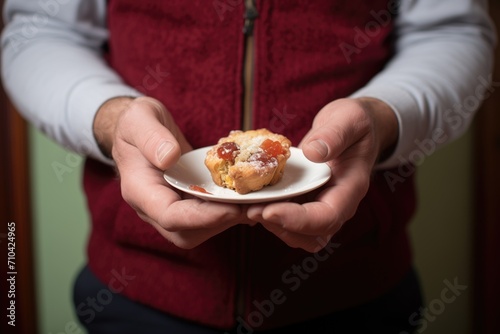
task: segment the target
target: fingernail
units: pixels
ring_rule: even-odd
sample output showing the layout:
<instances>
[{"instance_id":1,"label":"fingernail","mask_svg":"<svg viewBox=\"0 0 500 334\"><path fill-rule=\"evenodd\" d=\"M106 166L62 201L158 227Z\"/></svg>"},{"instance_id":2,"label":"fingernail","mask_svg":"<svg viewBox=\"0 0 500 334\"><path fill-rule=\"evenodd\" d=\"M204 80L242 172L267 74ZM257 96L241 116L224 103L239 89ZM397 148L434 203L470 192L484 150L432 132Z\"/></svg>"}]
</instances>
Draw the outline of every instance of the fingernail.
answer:
<instances>
[{"instance_id":1,"label":"fingernail","mask_svg":"<svg viewBox=\"0 0 500 334\"><path fill-rule=\"evenodd\" d=\"M310 148L311 147L318 152L318 153L322 158L326 158L328 154L328 148L325 142L321 140L316 140L309 143Z\"/></svg>"},{"instance_id":2,"label":"fingernail","mask_svg":"<svg viewBox=\"0 0 500 334\"><path fill-rule=\"evenodd\" d=\"M165 142L161 143L157 150L157 158L159 162L162 162L169 153L173 148L174 146L171 142L167 141L163 141Z\"/></svg>"}]
</instances>

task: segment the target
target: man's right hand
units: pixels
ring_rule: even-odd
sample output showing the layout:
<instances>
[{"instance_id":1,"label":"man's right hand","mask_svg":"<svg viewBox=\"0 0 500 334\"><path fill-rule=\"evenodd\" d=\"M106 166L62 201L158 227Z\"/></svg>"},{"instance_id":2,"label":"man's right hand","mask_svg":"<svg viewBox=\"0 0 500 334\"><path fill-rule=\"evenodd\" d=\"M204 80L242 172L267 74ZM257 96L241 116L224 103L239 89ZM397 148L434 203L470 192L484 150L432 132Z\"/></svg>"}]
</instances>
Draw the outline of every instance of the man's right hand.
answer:
<instances>
[{"instance_id":1,"label":"man's right hand","mask_svg":"<svg viewBox=\"0 0 500 334\"><path fill-rule=\"evenodd\" d=\"M152 225L160 234L180 248L190 249L234 225L242 223L254 223L248 219L244 207L234 205L204 201L179 192L170 187L163 178L163 171L174 165L182 154L193 149L175 123L171 115L158 100L147 97L134 98L118 97L105 102L97 112L94 122L94 134L103 152L114 159L120 178L122 195L126 202L133 207L141 218Z\"/></svg>"}]
</instances>

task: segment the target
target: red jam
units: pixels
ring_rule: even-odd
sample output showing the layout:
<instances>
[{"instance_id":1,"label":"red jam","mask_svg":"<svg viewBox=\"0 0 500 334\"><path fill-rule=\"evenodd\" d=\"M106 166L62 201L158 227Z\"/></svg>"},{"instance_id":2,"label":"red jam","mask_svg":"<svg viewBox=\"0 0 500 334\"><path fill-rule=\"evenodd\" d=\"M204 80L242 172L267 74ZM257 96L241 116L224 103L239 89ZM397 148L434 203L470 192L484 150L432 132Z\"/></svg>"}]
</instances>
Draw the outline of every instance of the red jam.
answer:
<instances>
[{"instance_id":1,"label":"red jam","mask_svg":"<svg viewBox=\"0 0 500 334\"><path fill-rule=\"evenodd\" d=\"M279 155L279 154L283 154L283 148L280 142L271 140L272 139L265 139L260 146L264 151L266 153L272 157L275 157Z\"/></svg>"},{"instance_id":2,"label":"red jam","mask_svg":"<svg viewBox=\"0 0 500 334\"><path fill-rule=\"evenodd\" d=\"M189 188L190 190L197 191L202 193L211 194L211 193L207 191L207 190L202 187L195 185L190 185Z\"/></svg>"},{"instance_id":3,"label":"red jam","mask_svg":"<svg viewBox=\"0 0 500 334\"><path fill-rule=\"evenodd\" d=\"M220 145L217 150L218 157L224 160L230 161L234 161L235 157L238 154L235 152L239 151L239 149L238 145L234 142L227 142L220 144Z\"/></svg>"}]
</instances>

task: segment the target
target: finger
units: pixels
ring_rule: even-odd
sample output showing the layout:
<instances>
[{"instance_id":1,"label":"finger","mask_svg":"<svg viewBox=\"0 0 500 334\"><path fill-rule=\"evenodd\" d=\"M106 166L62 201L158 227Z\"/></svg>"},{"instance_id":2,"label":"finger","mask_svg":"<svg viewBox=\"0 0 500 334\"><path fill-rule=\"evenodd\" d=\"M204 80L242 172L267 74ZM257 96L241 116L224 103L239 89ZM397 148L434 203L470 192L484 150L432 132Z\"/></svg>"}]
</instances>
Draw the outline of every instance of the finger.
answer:
<instances>
[{"instance_id":1,"label":"finger","mask_svg":"<svg viewBox=\"0 0 500 334\"><path fill-rule=\"evenodd\" d=\"M163 183L162 173L154 168L144 168L141 178L129 178L126 172L122 174L122 194L124 198L137 212L142 219L150 224L165 238L180 248L189 249L194 247L234 225L242 218L238 206L222 206L216 203L208 203L196 198L183 200L181 195Z\"/></svg>"},{"instance_id":2,"label":"finger","mask_svg":"<svg viewBox=\"0 0 500 334\"><path fill-rule=\"evenodd\" d=\"M151 222L154 228L165 238L174 244L178 247L184 249L191 249L201 244L211 238L221 233L229 228L234 225L228 222L224 223L217 227L211 228L206 228L190 230L184 230L175 232L171 232L166 230L159 224L155 222Z\"/></svg>"},{"instance_id":3,"label":"finger","mask_svg":"<svg viewBox=\"0 0 500 334\"><path fill-rule=\"evenodd\" d=\"M217 228L223 224L227 223L231 226L236 224L243 223L247 221L246 217L242 216L240 208L236 205L227 204L215 202L210 202L199 199L178 201L171 204L164 212L157 221L162 226L170 231L174 231L187 230L201 228Z\"/></svg>"},{"instance_id":4,"label":"finger","mask_svg":"<svg viewBox=\"0 0 500 334\"><path fill-rule=\"evenodd\" d=\"M255 220L275 224L288 231L306 235L320 235L335 234L347 220L351 218L355 213L359 203L366 194L369 184L369 177L366 173L358 172L359 168L345 168L345 170L339 172L329 187L328 187L319 194L315 201L302 204L290 202L283 202L273 203L266 205L253 206L248 211L249 218Z\"/></svg>"},{"instance_id":5,"label":"finger","mask_svg":"<svg viewBox=\"0 0 500 334\"><path fill-rule=\"evenodd\" d=\"M368 118L362 116L364 112L361 107L357 103L346 99L332 102L323 108L316 117L312 128L300 144L305 156L312 161L317 162L324 162L332 160L336 158L346 150L370 132L370 123Z\"/></svg>"},{"instance_id":6,"label":"finger","mask_svg":"<svg viewBox=\"0 0 500 334\"><path fill-rule=\"evenodd\" d=\"M277 203L266 206L262 212L260 221L269 224L273 224L286 231L309 236L315 236L320 234L329 233L333 234L339 230L345 220L341 211L337 210L325 203L319 202L304 203L306 204L290 203Z\"/></svg>"},{"instance_id":7,"label":"finger","mask_svg":"<svg viewBox=\"0 0 500 334\"><path fill-rule=\"evenodd\" d=\"M132 177L131 173L123 172L121 177L122 195L127 202L137 211L144 213L148 218L149 222L155 222L161 225L165 229L169 231L177 231L187 229L207 228L216 227L222 222L231 221L236 221L241 214L239 206L220 203L203 201L199 199L195 199L181 200L180 195L165 184L162 176L162 172L152 168L145 168L141 169L131 166L127 168L133 168L141 178Z\"/></svg>"},{"instance_id":8,"label":"finger","mask_svg":"<svg viewBox=\"0 0 500 334\"><path fill-rule=\"evenodd\" d=\"M165 170L176 162L180 156L182 149L180 144L176 137L181 137L184 147L187 144L180 133L177 127L164 107L155 100L147 98L139 98L130 104L128 108L119 119L117 129L117 137L113 149L113 156L115 160L126 159L123 155L121 145L128 144L136 147L147 160L156 167L162 170Z\"/></svg>"},{"instance_id":9,"label":"finger","mask_svg":"<svg viewBox=\"0 0 500 334\"><path fill-rule=\"evenodd\" d=\"M121 159L116 163L119 169L121 182L122 195L126 201L138 211L144 212L153 220L157 222L172 222L171 228L177 229L180 221L188 224L197 222L201 224L215 218L223 219L226 215L230 218L234 215L240 214L240 210L238 206L234 205L214 203L213 205L206 205L204 201L195 200L191 200L192 207L180 206L181 213L171 213L173 208L177 208L175 203L181 200L180 194L168 187L163 177L163 172L150 164L142 155L139 149L122 141L120 149ZM184 218L178 217L184 215ZM192 214L196 211L196 215ZM185 221L189 218L189 222Z\"/></svg>"},{"instance_id":10,"label":"finger","mask_svg":"<svg viewBox=\"0 0 500 334\"><path fill-rule=\"evenodd\" d=\"M197 198L187 200L182 200L174 204L185 205L190 211L197 207L196 211L206 219L210 217L210 211L214 210L215 214L206 222L201 219L194 214L192 219L189 218L190 214L184 215L171 215L170 212L177 213L179 209L173 207L172 205L166 213L169 217L169 222L161 221L151 221L152 225L166 238L172 242L177 246L184 249L190 249L197 246L216 235L238 224L246 224L253 225L256 223L251 221L242 213L237 214L238 210L231 215L227 209L220 206L229 207L234 209L233 205L226 206L220 203L212 203L203 201ZM223 215L219 215L223 212L227 212ZM186 212L184 209L179 211ZM207 210L206 206L210 206Z\"/></svg>"},{"instance_id":11,"label":"finger","mask_svg":"<svg viewBox=\"0 0 500 334\"><path fill-rule=\"evenodd\" d=\"M326 237L312 236L300 234L292 232L285 230L280 227L273 224L268 224L264 223L263 226L269 231L274 234L290 247L295 248L300 248L306 251L313 253L317 252L324 248L328 241L331 239L332 235L327 235Z\"/></svg>"}]
</instances>

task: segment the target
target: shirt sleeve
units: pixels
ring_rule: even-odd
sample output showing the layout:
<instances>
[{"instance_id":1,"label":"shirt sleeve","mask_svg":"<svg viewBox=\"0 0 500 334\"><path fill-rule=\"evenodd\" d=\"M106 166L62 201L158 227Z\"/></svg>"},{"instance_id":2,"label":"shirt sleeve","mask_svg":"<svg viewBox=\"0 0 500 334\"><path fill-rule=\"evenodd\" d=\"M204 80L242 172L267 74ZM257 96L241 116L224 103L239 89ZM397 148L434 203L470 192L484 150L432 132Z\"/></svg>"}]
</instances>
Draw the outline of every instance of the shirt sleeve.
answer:
<instances>
[{"instance_id":1,"label":"shirt sleeve","mask_svg":"<svg viewBox=\"0 0 500 334\"><path fill-rule=\"evenodd\" d=\"M112 163L100 151L93 135L92 127L95 114L99 107L108 99L119 96L137 96L141 94L123 83L120 77L107 65L102 53L103 46L107 39L108 33L105 27L105 14L106 6L104 0L56 1L9 0L5 3L3 15L6 25L2 35L2 77L5 89L19 112L36 127L66 148L82 154L91 156L107 163Z\"/></svg>"},{"instance_id":2,"label":"shirt sleeve","mask_svg":"<svg viewBox=\"0 0 500 334\"><path fill-rule=\"evenodd\" d=\"M493 24L489 18L486 0L406 0L401 2L395 24L395 55L382 71L377 75L364 87L352 95L378 98L392 107L398 119L399 125L399 137L397 145L392 155L378 165L377 168L395 167L408 162L418 165L426 156L431 154L438 148L460 136L468 127L482 101L489 96L493 62L493 51L496 40Z\"/></svg>"}]
</instances>

